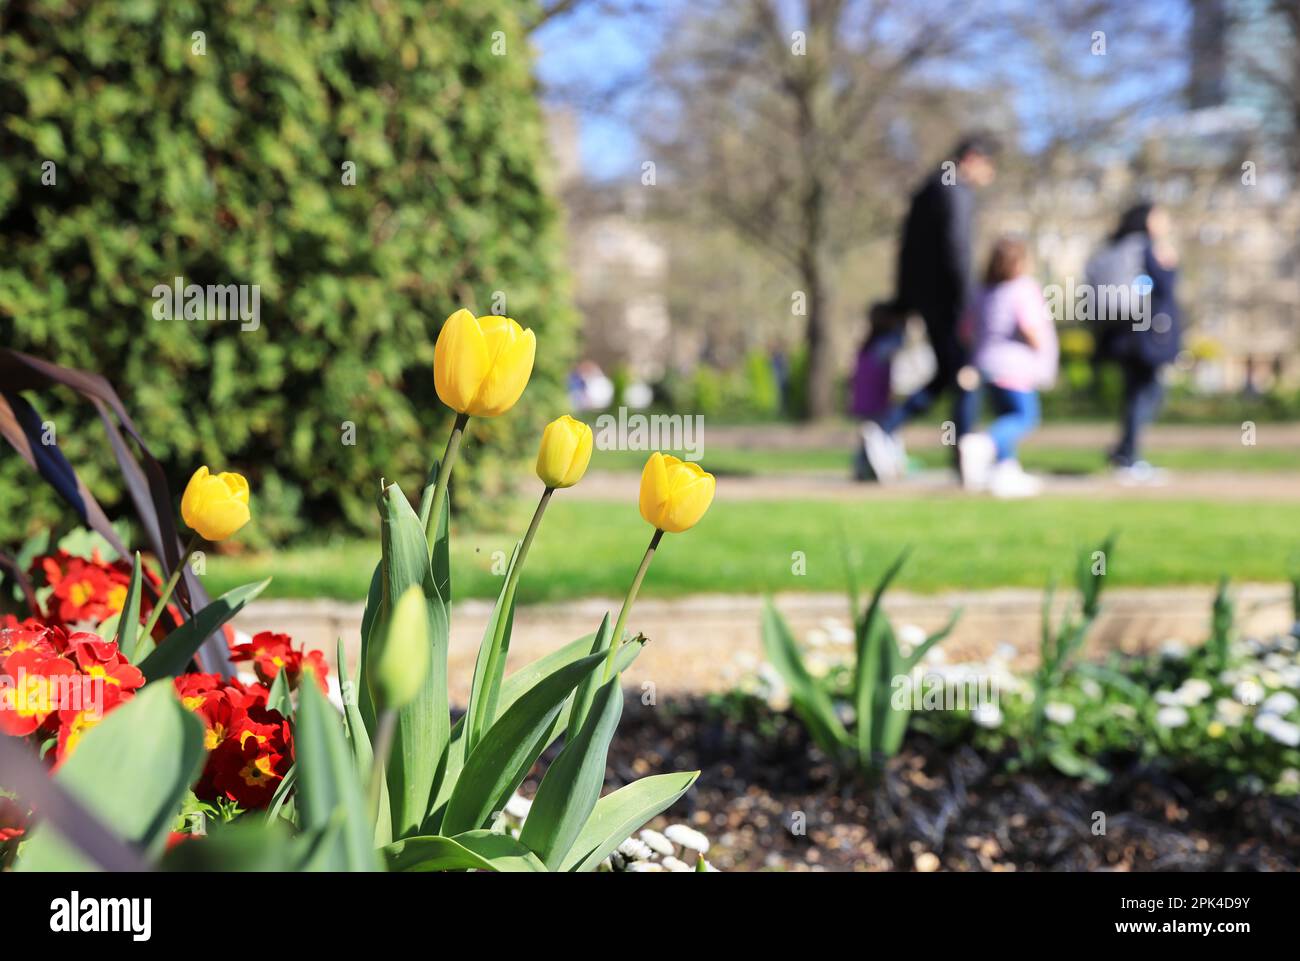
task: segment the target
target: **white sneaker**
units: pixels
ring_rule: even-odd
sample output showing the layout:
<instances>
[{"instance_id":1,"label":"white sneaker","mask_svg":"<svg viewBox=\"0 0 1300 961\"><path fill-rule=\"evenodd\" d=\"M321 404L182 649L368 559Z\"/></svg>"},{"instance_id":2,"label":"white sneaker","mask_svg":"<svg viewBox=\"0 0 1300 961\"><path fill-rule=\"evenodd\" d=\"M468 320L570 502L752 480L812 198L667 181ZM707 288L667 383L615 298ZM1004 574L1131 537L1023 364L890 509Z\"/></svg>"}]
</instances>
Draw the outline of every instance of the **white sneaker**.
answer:
<instances>
[{"instance_id":1,"label":"white sneaker","mask_svg":"<svg viewBox=\"0 0 1300 961\"><path fill-rule=\"evenodd\" d=\"M899 479L902 475L905 461L901 461L899 455L900 445L874 421L869 421L862 425L863 450L872 472L880 483L887 483Z\"/></svg>"},{"instance_id":2,"label":"white sneaker","mask_svg":"<svg viewBox=\"0 0 1300 961\"><path fill-rule=\"evenodd\" d=\"M996 463L989 474L988 490L993 496L1002 499L1016 499L1033 497L1041 493L1042 485L1041 480L1024 472L1018 461L1013 458Z\"/></svg>"},{"instance_id":3,"label":"white sneaker","mask_svg":"<svg viewBox=\"0 0 1300 961\"><path fill-rule=\"evenodd\" d=\"M1115 475L1118 483L1124 486L1165 486L1168 482L1168 472L1162 469L1154 467L1146 461L1136 461L1132 465L1115 468Z\"/></svg>"},{"instance_id":4,"label":"white sneaker","mask_svg":"<svg viewBox=\"0 0 1300 961\"><path fill-rule=\"evenodd\" d=\"M981 491L987 487L990 474L996 455L996 447L991 437L983 433L968 433L958 440L958 455L959 471L963 486L970 491Z\"/></svg>"},{"instance_id":5,"label":"white sneaker","mask_svg":"<svg viewBox=\"0 0 1300 961\"><path fill-rule=\"evenodd\" d=\"M894 448L894 456L897 467L898 477L903 477L907 474L908 466L908 457L902 437L898 434L886 435Z\"/></svg>"}]
</instances>

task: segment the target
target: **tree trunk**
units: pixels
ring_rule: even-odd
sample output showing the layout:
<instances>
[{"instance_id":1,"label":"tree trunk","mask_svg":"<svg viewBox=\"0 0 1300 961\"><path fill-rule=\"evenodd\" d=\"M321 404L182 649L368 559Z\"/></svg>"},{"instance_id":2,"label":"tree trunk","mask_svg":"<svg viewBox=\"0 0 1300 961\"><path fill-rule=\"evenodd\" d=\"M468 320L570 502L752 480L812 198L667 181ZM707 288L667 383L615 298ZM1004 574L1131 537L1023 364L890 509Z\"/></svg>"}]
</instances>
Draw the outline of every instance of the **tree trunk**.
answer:
<instances>
[{"instance_id":1,"label":"tree trunk","mask_svg":"<svg viewBox=\"0 0 1300 961\"><path fill-rule=\"evenodd\" d=\"M827 196L821 138L823 134L820 121L827 94L824 52L829 46L825 35L827 24L814 18L808 72L800 86L798 104L799 141L803 171L802 222L798 259L800 279L807 297L806 345L807 349L805 418L812 421L832 414L834 368L830 324L830 298L826 250L826 210Z\"/></svg>"},{"instance_id":2,"label":"tree trunk","mask_svg":"<svg viewBox=\"0 0 1300 961\"><path fill-rule=\"evenodd\" d=\"M807 296L806 346L807 350L805 418L812 420L830 416L832 412L834 392L834 362L830 324L830 300L822 258L816 249L807 252L801 262L800 277Z\"/></svg>"}]
</instances>

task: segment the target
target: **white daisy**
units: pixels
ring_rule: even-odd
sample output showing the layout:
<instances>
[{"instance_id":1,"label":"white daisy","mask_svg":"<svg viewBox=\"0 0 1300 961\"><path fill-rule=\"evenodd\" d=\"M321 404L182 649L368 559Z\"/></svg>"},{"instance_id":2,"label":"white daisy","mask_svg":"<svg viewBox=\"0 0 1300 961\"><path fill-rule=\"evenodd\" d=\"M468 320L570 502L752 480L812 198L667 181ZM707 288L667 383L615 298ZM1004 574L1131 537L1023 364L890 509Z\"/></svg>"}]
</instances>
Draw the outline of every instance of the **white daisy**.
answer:
<instances>
[{"instance_id":1,"label":"white daisy","mask_svg":"<svg viewBox=\"0 0 1300 961\"><path fill-rule=\"evenodd\" d=\"M526 819L531 808L532 802L516 793L511 796L505 807L506 813L517 820L522 821Z\"/></svg>"},{"instance_id":2,"label":"white daisy","mask_svg":"<svg viewBox=\"0 0 1300 961\"><path fill-rule=\"evenodd\" d=\"M1156 724L1162 727L1173 729L1184 725L1190 720L1187 712L1182 706L1166 706L1157 711L1155 718Z\"/></svg>"},{"instance_id":3,"label":"white daisy","mask_svg":"<svg viewBox=\"0 0 1300 961\"><path fill-rule=\"evenodd\" d=\"M896 639L904 655L909 654L926 640L927 632L917 624L902 624L897 628Z\"/></svg>"},{"instance_id":4,"label":"white daisy","mask_svg":"<svg viewBox=\"0 0 1300 961\"><path fill-rule=\"evenodd\" d=\"M663 872L665 869L660 863L651 861L638 861L627 864L625 871L629 873L656 873Z\"/></svg>"},{"instance_id":5,"label":"white daisy","mask_svg":"<svg viewBox=\"0 0 1300 961\"><path fill-rule=\"evenodd\" d=\"M1243 705L1252 706L1259 704L1264 695L1263 688L1254 679L1243 679L1234 684L1233 693L1234 698Z\"/></svg>"},{"instance_id":6,"label":"white daisy","mask_svg":"<svg viewBox=\"0 0 1300 961\"><path fill-rule=\"evenodd\" d=\"M697 851L701 854L706 854L711 844L705 835L683 824L674 824L666 828L663 833L668 840L686 849Z\"/></svg>"},{"instance_id":7,"label":"white daisy","mask_svg":"<svg viewBox=\"0 0 1300 961\"><path fill-rule=\"evenodd\" d=\"M694 871L691 867L682 861L675 857L664 857L661 863L663 868L673 873L688 873Z\"/></svg>"},{"instance_id":8,"label":"white daisy","mask_svg":"<svg viewBox=\"0 0 1300 961\"><path fill-rule=\"evenodd\" d=\"M654 852L662 856L670 856L676 853L672 843L661 833L652 829L647 828L639 831L639 838Z\"/></svg>"},{"instance_id":9,"label":"white daisy","mask_svg":"<svg viewBox=\"0 0 1300 961\"><path fill-rule=\"evenodd\" d=\"M1294 695L1287 691L1278 691L1267 698L1261 706L1261 711L1285 716L1295 710L1300 703Z\"/></svg>"},{"instance_id":10,"label":"white daisy","mask_svg":"<svg viewBox=\"0 0 1300 961\"><path fill-rule=\"evenodd\" d=\"M848 645L853 644L856 638L853 629L843 624L837 622L827 628L827 635L831 643L837 645Z\"/></svg>"},{"instance_id":11,"label":"white daisy","mask_svg":"<svg viewBox=\"0 0 1300 961\"><path fill-rule=\"evenodd\" d=\"M996 703L990 701L978 703L971 713L972 721L979 726L988 729L996 729L1001 725L1003 718L1000 708Z\"/></svg>"},{"instance_id":12,"label":"white daisy","mask_svg":"<svg viewBox=\"0 0 1300 961\"><path fill-rule=\"evenodd\" d=\"M1195 706L1209 697L1212 692L1212 687L1209 682L1199 678L1189 678L1183 682L1177 693L1183 706Z\"/></svg>"},{"instance_id":13,"label":"white daisy","mask_svg":"<svg viewBox=\"0 0 1300 961\"><path fill-rule=\"evenodd\" d=\"M1274 740L1289 747L1295 747L1300 746L1300 725L1289 722L1274 714L1261 714L1256 720L1255 727L1269 736Z\"/></svg>"},{"instance_id":14,"label":"white daisy","mask_svg":"<svg viewBox=\"0 0 1300 961\"><path fill-rule=\"evenodd\" d=\"M1187 645L1180 639L1172 638L1166 640L1160 645L1159 652L1162 658L1169 660L1176 660L1180 661L1185 659L1187 655Z\"/></svg>"},{"instance_id":15,"label":"white daisy","mask_svg":"<svg viewBox=\"0 0 1300 961\"><path fill-rule=\"evenodd\" d=\"M1044 714L1051 722L1061 725L1067 725L1075 721L1076 713L1074 706L1067 703L1057 702L1048 702L1044 708Z\"/></svg>"},{"instance_id":16,"label":"white daisy","mask_svg":"<svg viewBox=\"0 0 1300 961\"><path fill-rule=\"evenodd\" d=\"M618 847L617 851L628 861L649 860L652 856L653 852L649 845L643 841L636 838L626 838Z\"/></svg>"},{"instance_id":17,"label":"white daisy","mask_svg":"<svg viewBox=\"0 0 1300 961\"><path fill-rule=\"evenodd\" d=\"M1237 701L1225 698L1220 698L1215 703L1216 719L1228 726L1238 726L1245 717L1246 709Z\"/></svg>"}]
</instances>

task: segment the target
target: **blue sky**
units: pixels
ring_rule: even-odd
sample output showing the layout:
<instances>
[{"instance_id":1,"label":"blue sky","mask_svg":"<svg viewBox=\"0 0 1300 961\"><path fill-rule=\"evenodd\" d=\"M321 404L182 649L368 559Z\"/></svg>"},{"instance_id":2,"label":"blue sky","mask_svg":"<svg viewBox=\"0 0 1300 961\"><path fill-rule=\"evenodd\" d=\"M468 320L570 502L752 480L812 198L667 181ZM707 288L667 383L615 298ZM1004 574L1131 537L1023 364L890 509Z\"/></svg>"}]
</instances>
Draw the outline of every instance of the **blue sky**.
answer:
<instances>
[{"instance_id":1,"label":"blue sky","mask_svg":"<svg viewBox=\"0 0 1300 961\"><path fill-rule=\"evenodd\" d=\"M638 140L632 124L615 109L584 101L584 95L610 88L618 89L622 79L643 76L662 42L667 28L667 13L632 16L608 12L599 4L585 6L544 26L533 37L537 49L536 70L546 90L558 92L550 99L577 107L580 124L580 149L585 174L595 179L604 180L636 175L639 163ZM1023 127L1023 146L1033 152L1044 133L1034 127L1043 118L1052 119L1053 104L1043 101L1041 85L1035 83L1045 66L1010 55L1016 50L991 49L988 69L966 67L946 68L945 78L956 86L983 85L996 75L1020 91L1011 101ZM1122 101L1154 82L1172 86L1182 81L1181 64L1153 62L1138 75L1123 78L1108 91ZM1186 0L1151 0L1144 12L1155 15L1176 38L1185 30L1188 20ZM1145 43L1144 37L1124 23L1106 23L1109 44L1128 46ZM1086 37L1080 37L1077 44L1063 37L1062 54L1088 58ZM1043 0L1000 0L1008 4L1038 4ZM1104 71L1104 60L1096 63Z\"/></svg>"},{"instance_id":2,"label":"blue sky","mask_svg":"<svg viewBox=\"0 0 1300 961\"><path fill-rule=\"evenodd\" d=\"M543 27L534 37L537 50L536 71L547 89L567 88L577 91L601 89L617 82L618 78L641 73L649 66L663 29L663 23L636 21L603 13L596 7L586 7ZM626 119L592 109L583 109L579 111L581 123L581 152L584 171L590 177L605 180L636 172L638 139Z\"/></svg>"}]
</instances>

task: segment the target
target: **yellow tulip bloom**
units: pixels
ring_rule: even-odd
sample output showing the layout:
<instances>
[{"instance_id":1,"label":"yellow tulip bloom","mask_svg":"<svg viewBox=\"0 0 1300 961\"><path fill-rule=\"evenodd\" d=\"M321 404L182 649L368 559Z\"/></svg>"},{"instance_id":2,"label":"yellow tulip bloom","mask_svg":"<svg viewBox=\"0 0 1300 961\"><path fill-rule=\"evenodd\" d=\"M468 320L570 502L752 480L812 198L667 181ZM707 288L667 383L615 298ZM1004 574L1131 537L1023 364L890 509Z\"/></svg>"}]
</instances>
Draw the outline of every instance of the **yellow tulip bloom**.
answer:
<instances>
[{"instance_id":1,"label":"yellow tulip bloom","mask_svg":"<svg viewBox=\"0 0 1300 961\"><path fill-rule=\"evenodd\" d=\"M589 464L593 448L593 433L589 426L568 415L564 415L548 424L544 430L536 463L536 473L548 488L571 488L582 478Z\"/></svg>"},{"instance_id":2,"label":"yellow tulip bloom","mask_svg":"<svg viewBox=\"0 0 1300 961\"><path fill-rule=\"evenodd\" d=\"M510 318L492 315L477 318L467 309L459 309L446 320L436 342L434 369L436 390L443 403L459 413L482 417L493 417L504 413L515 405L529 381L535 357L535 335Z\"/></svg>"},{"instance_id":3,"label":"yellow tulip bloom","mask_svg":"<svg viewBox=\"0 0 1300 961\"><path fill-rule=\"evenodd\" d=\"M712 501L715 490L715 477L694 463L683 461L673 456L654 452L646 463L641 479L639 505L643 518L659 530L676 533L689 529L701 519Z\"/></svg>"},{"instance_id":4,"label":"yellow tulip bloom","mask_svg":"<svg viewBox=\"0 0 1300 961\"><path fill-rule=\"evenodd\" d=\"M201 466L194 474L187 485L182 498L181 511L185 523L208 541L221 541L231 536L250 520L249 487L247 480L241 474L228 472L212 475L206 466Z\"/></svg>"}]
</instances>

